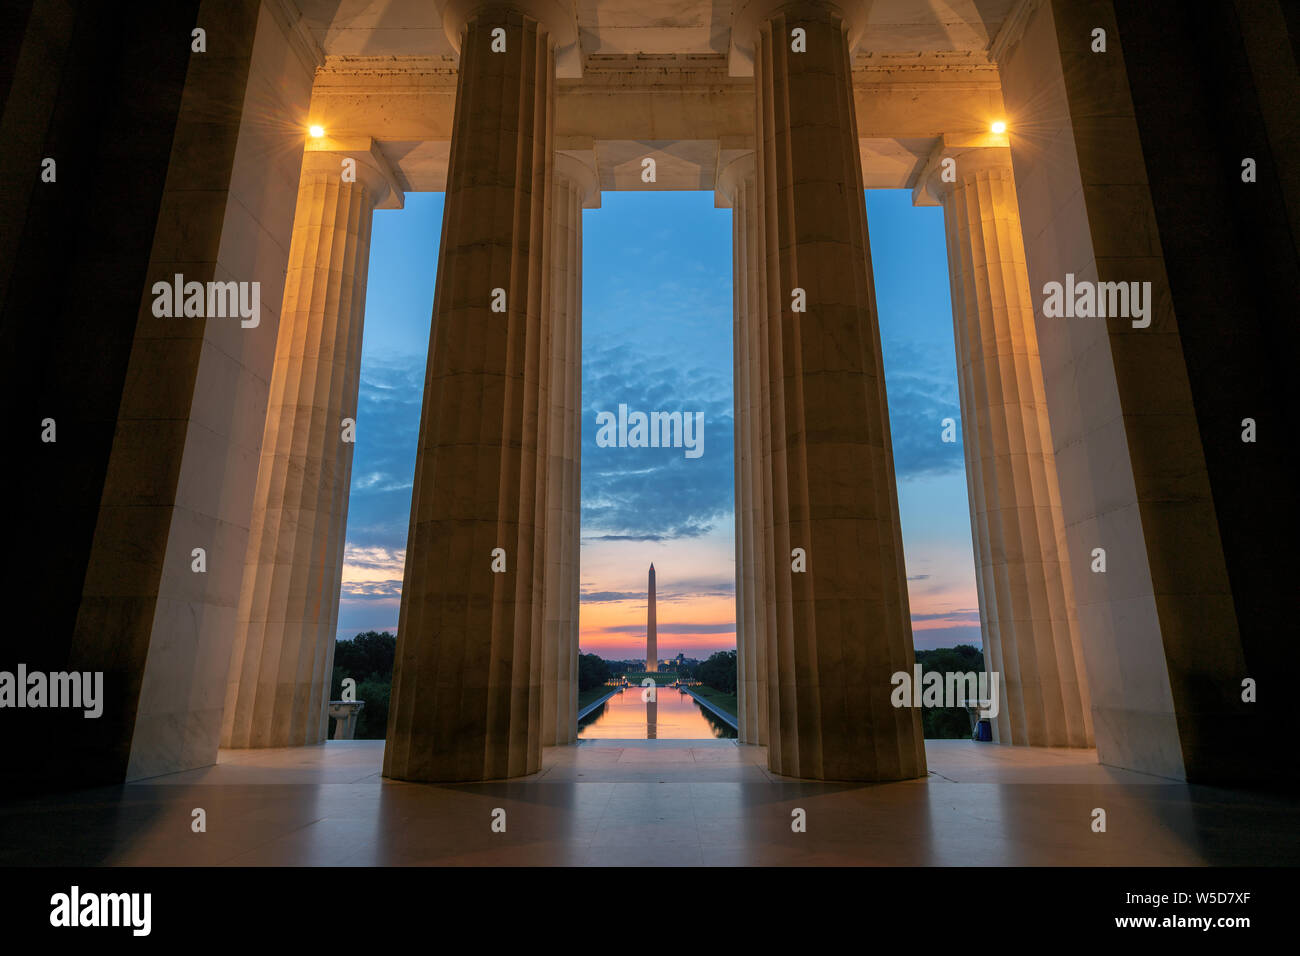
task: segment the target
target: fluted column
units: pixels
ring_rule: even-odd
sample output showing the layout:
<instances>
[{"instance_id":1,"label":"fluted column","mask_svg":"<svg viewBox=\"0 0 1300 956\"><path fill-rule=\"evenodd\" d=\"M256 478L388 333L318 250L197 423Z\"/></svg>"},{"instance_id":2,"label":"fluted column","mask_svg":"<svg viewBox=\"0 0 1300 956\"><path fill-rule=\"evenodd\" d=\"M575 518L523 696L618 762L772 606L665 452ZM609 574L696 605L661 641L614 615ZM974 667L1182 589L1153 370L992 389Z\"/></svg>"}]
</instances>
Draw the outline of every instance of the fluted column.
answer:
<instances>
[{"instance_id":1,"label":"fluted column","mask_svg":"<svg viewBox=\"0 0 1300 956\"><path fill-rule=\"evenodd\" d=\"M593 168L565 152L555 154L551 233L550 334L551 381L548 468L547 543L543 709L543 745L567 744L576 741L580 538L581 320L582 263L582 208L599 206L599 188Z\"/></svg>"},{"instance_id":2,"label":"fluted column","mask_svg":"<svg viewBox=\"0 0 1300 956\"><path fill-rule=\"evenodd\" d=\"M942 201L946 228L967 479L986 667L999 675L1000 705L994 728L998 742L1047 746L1092 746L1093 736L1056 469L1010 152L1005 146L957 147L942 143L932 158L924 192Z\"/></svg>"},{"instance_id":3,"label":"fluted column","mask_svg":"<svg viewBox=\"0 0 1300 956\"><path fill-rule=\"evenodd\" d=\"M228 747L275 747L321 743L328 734L327 706L331 680L355 427L345 431L344 418L355 419L372 213L379 203L400 207L402 196L386 163L370 141L313 143L304 155L241 594L223 718L222 745Z\"/></svg>"},{"instance_id":4,"label":"fluted column","mask_svg":"<svg viewBox=\"0 0 1300 956\"><path fill-rule=\"evenodd\" d=\"M758 199L767 309L764 366L769 389L765 412L769 482L764 520L770 522L769 556L774 587L764 594L768 603L769 768L779 773L806 778L876 780L911 778L926 773L919 712L891 706L891 674L911 671L914 661L874 292L871 277L864 199L850 69L849 33L860 28L829 2L799 2L780 5L766 0L739 13L738 28L753 23ZM806 53L791 50L794 28L804 29ZM806 553L806 571L791 568L795 547Z\"/></svg>"},{"instance_id":5,"label":"fluted column","mask_svg":"<svg viewBox=\"0 0 1300 956\"><path fill-rule=\"evenodd\" d=\"M761 467L761 373L758 360L759 311L764 306L757 214L756 160L752 152L730 163L721 173L715 197L716 206L733 209L733 379L735 446L735 563L739 741L762 745L767 742L767 661L766 614L762 597L764 582L761 507L765 477Z\"/></svg>"},{"instance_id":6,"label":"fluted column","mask_svg":"<svg viewBox=\"0 0 1300 956\"><path fill-rule=\"evenodd\" d=\"M540 21L503 5L482 5L453 20L444 8L444 23L460 22L460 61L440 254L401 605L397 651L383 775L406 780L469 781L527 774L540 768L542 736L543 609L549 408L550 229L554 108L554 42ZM492 31L505 30L504 52L494 52Z\"/></svg>"}]
</instances>

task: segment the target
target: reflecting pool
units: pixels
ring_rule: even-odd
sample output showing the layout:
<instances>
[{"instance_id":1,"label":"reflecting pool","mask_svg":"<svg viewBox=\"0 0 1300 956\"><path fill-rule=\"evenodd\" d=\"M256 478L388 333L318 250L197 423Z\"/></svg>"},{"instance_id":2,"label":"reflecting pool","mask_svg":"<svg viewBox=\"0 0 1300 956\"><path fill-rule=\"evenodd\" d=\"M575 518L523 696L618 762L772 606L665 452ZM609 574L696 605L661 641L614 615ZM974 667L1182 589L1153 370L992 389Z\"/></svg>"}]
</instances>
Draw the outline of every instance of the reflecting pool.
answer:
<instances>
[{"instance_id":1,"label":"reflecting pool","mask_svg":"<svg viewBox=\"0 0 1300 956\"><path fill-rule=\"evenodd\" d=\"M627 686L579 721L578 737L582 739L694 739L737 738L735 730L701 705L685 691L663 686L657 688L655 702L643 701L643 687Z\"/></svg>"}]
</instances>

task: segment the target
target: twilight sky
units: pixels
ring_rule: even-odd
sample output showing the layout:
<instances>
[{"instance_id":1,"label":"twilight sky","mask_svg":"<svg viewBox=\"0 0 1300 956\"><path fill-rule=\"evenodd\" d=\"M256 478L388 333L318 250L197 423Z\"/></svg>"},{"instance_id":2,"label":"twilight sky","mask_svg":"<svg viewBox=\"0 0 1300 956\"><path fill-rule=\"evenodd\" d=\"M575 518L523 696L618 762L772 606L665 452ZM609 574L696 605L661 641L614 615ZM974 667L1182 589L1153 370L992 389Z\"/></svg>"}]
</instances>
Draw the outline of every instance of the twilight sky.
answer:
<instances>
[{"instance_id":1,"label":"twilight sky","mask_svg":"<svg viewBox=\"0 0 1300 956\"><path fill-rule=\"evenodd\" d=\"M714 208L711 192L606 192L599 210L584 210L581 647L612 659L644 656L646 570L652 560L657 568L659 655L697 657L735 646L731 250L731 212ZM867 203L915 641L919 649L980 642L962 446L940 442L942 418L959 416L941 208L912 208L908 191L870 191ZM439 194L408 194L405 210L376 212L373 230L357 432L338 635L346 638L368 629L396 631L443 200ZM596 413L617 412L620 402L630 411L703 412L703 455L688 459L681 448L596 447Z\"/></svg>"}]
</instances>

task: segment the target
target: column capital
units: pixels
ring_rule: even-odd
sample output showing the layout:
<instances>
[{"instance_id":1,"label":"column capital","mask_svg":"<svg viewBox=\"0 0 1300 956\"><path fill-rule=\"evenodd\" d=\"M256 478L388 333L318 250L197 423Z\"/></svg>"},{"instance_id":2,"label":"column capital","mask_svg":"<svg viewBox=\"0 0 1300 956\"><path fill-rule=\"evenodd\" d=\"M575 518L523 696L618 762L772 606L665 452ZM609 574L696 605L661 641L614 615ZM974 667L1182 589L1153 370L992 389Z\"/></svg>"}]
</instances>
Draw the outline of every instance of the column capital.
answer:
<instances>
[{"instance_id":1,"label":"column capital","mask_svg":"<svg viewBox=\"0 0 1300 956\"><path fill-rule=\"evenodd\" d=\"M583 208L601 208L601 192L594 151L557 151L554 157L554 174L569 179L583 191Z\"/></svg>"},{"instance_id":2,"label":"column capital","mask_svg":"<svg viewBox=\"0 0 1300 956\"><path fill-rule=\"evenodd\" d=\"M734 208L736 204L738 189L747 180L756 176L756 153L749 151L734 159L718 172L715 188L715 208Z\"/></svg>"},{"instance_id":3,"label":"column capital","mask_svg":"<svg viewBox=\"0 0 1300 956\"><path fill-rule=\"evenodd\" d=\"M851 55L862 35L866 24L868 4L860 0L733 0L733 13L729 58L729 73L733 76L751 76L753 72L754 51L759 28L764 21L780 13L795 21L802 17L807 18L835 15L845 23L848 33L848 47Z\"/></svg>"},{"instance_id":4,"label":"column capital","mask_svg":"<svg viewBox=\"0 0 1300 956\"><path fill-rule=\"evenodd\" d=\"M955 185L965 182L980 172L996 168L1010 170L1012 166L1007 134L990 133L971 135L957 135L945 134L941 136L915 180L913 188L913 206L941 206L945 196ZM945 160L954 160L948 165Z\"/></svg>"},{"instance_id":5,"label":"column capital","mask_svg":"<svg viewBox=\"0 0 1300 956\"><path fill-rule=\"evenodd\" d=\"M437 0L437 7L442 20L444 32L453 49L459 54L466 25L472 17L494 13L513 12L531 17L539 22L549 34L555 47L557 77L578 78L582 76L576 4L574 0Z\"/></svg>"},{"instance_id":6,"label":"column capital","mask_svg":"<svg viewBox=\"0 0 1300 956\"><path fill-rule=\"evenodd\" d=\"M340 176L342 172L342 161L348 158L355 159L357 182L362 183L375 198L375 209L401 209L404 205L405 182L382 153L377 142L370 137L344 137L338 138L326 136L310 140L305 148L302 171L304 179L309 173L321 173L332 176Z\"/></svg>"}]
</instances>

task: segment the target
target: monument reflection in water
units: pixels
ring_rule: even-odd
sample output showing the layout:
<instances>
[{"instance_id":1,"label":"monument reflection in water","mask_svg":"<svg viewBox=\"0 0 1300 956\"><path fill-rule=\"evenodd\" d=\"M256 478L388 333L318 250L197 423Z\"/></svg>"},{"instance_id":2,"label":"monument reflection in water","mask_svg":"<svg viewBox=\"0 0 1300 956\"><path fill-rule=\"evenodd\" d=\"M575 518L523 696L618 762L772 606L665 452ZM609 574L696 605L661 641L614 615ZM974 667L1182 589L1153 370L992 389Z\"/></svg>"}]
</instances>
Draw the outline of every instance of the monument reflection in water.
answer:
<instances>
[{"instance_id":1,"label":"monument reflection in water","mask_svg":"<svg viewBox=\"0 0 1300 956\"><path fill-rule=\"evenodd\" d=\"M736 738L735 730L703 707L684 691L662 686L657 689L655 702L643 701L641 686L629 686L579 721L578 737L582 739L695 739Z\"/></svg>"}]
</instances>

